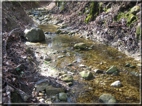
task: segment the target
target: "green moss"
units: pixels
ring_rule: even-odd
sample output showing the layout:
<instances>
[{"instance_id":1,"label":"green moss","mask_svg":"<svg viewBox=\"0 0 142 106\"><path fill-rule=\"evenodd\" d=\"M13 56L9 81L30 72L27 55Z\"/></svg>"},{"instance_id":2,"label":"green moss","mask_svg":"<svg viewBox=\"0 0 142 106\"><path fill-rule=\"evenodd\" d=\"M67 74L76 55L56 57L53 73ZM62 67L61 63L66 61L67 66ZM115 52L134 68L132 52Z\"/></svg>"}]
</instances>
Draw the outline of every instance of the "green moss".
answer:
<instances>
[{"instance_id":1,"label":"green moss","mask_svg":"<svg viewBox=\"0 0 142 106\"><path fill-rule=\"evenodd\" d=\"M109 9L106 9L106 13L110 12L111 10L111 8L107 8Z\"/></svg>"},{"instance_id":2,"label":"green moss","mask_svg":"<svg viewBox=\"0 0 142 106\"><path fill-rule=\"evenodd\" d=\"M141 38L140 34L140 30L141 30L140 26L137 26L136 29L136 33L137 39L140 39Z\"/></svg>"},{"instance_id":3,"label":"green moss","mask_svg":"<svg viewBox=\"0 0 142 106\"><path fill-rule=\"evenodd\" d=\"M125 13L122 12L118 14L117 17L117 21L119 21L123 18L125 18L127 21L127 26L129 26L138 19L137 18L137 17L131 13L129 12L127 12Z\"/></svg>"},{"instance_id":4,"label":"green moss","mask_svg":"<svg viewBox=\"0 0 142 106\"><path fill-rule=\"evenodd\" d=\"M140 12L140 6L137 5L135 6L132 8L131 8L130 12L135 15L139 10Z\"/></svg>"},{"instance_id":5,"label":"green moss","mask_svg":"<svg viewBox=\"0 0 142 106\"><path fill-rule=\"evenodd\" d=\"M92 20L92 15L89 14L85 20L85 23L87 23Z\"/></svg>"},{"instance_id":6,"label":"green moss","mask_svg":"<svg viewBox=\"0 0 142 106\"><path fill-rule=\"evenodd\" d=\"M98 15L99 11L99 8L98 10L99 6L98 2L91 2L90 5L90 10L88 15L85 20L86 23L89 23L87 22L94 20L92 19L96 19L94 18Z\"/></svg>"}]
</instances>

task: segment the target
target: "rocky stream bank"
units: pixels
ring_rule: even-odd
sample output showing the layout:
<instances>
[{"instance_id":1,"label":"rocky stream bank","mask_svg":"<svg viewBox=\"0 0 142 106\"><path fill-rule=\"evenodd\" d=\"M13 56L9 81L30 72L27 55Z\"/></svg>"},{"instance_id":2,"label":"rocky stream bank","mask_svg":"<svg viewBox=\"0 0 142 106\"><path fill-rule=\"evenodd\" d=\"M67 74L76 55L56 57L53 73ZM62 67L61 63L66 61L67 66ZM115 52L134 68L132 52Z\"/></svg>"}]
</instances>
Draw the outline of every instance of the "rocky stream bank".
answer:
<instances>
[{"instance_id":1,"label":"rocky stream bank","mask_svg":"<svg viewBox=\"0 0 142 106\"><path fill-rule=\"evenodd\" d=\"M36 102L41 104L46 103L50 104L53 103L105 103L111 104L120 103L140 103L140 95L141 87L140 89L141 68L139 46L135 45L136 41L132 41L134 45L129 46L128 42L126 42L122 36L125 32L118 31L118 27L110 29L97 25L96 21L90 22L88 26L80 25L79 27L68 24L61 15L52 14L52 11L47 8L48 7L36 8L30 10L26 10L26 12L35 24L33 24L27 27L24 32L25 33L24 37L28 40L25 42L26 52L35 56L32 59L31 56L25 57L23 55L23 59L30 61L35 69L34 76L31 80L31 88L27 93L24 89L25 93L19 93L22 98L19 100L19 96L14 91L13 96L12 102L27 102L34 103ZM135 54L133 59L119 51L130 50L134 48L130 54ZM21 65L15 68L20 73L21 77L29 77L28 73L21 73L22 66ZM119 35L113 39L114 34ZM104 17L108 17L106 13ZM53 2L53 9L55 4ZM130 40L131 38L125 38ZM130 49L126 49L127 46ZM118 46L119 50L116 49ZM88 27L87 29L84 27ZM106 36L107 38L103 37ZM36 61L33 60L36 59Z\"/></svg>"}]
</instances>

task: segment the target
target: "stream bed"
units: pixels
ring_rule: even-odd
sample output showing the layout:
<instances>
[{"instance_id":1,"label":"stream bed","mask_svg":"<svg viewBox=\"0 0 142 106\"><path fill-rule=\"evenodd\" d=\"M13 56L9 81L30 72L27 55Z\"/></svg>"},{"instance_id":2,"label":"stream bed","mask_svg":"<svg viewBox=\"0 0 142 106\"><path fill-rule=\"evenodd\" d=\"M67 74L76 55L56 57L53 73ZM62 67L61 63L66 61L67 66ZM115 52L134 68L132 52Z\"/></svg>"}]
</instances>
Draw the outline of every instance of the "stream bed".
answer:
<instances>
[{"instance_id":1,"label":"stream bed","mask_svg":"<svg viewBox=\"0 0 142 106\"><path fill-rule=\"evenodd\" d=\"M36 57L40 62L39 67L40 71L37 73L39 73L43 76L47 77L50 76L55 77L53 78L59 77L59 74L65 74L70 75L74 78L71 85L69 85L70 90L68 91L67 92L68 98L66 102L64 103L99 103L99 97L103 94L105 93L110 94L115 97L117 103L139 103L140 101L140 94L141 90L140 87L141 67L141 63L129 57L113 48L107 46L84 38L80 38L79 35L76 34L73 36L66 34L55 34L57 27L54 25L50 25L46 24L48 25L41 25L38 27L42 28L45 33L46 38L46 42L40 43L34 43L26 42L26 46L34 48ZM81 77L80 72L85 71L87 70L93 74L93 78L89 80L87 80ZM111 74L106 74L106 72L111 66L115 66L119 70L119 74L115 75ZM75 48L74 45L79 43L84 43L86 47L86 49ZM121 82L122 86L118 87L111 86L112 83L119 80ZM50 57L50 60L44 59L45 55L46 56ZM101 70L99 74L94 70ZM55 102L55 101L52 103L62 103L61 101L59 102Z\"/></svg>"}]
</instances>

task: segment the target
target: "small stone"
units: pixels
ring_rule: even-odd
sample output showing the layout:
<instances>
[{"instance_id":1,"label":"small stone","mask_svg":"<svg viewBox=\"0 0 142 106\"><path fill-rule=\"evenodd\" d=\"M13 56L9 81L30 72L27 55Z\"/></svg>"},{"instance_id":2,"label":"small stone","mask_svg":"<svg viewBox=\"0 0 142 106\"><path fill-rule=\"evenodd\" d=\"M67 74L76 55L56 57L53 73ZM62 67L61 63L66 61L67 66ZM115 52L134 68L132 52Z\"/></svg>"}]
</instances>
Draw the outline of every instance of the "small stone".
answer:
<instances>
[{"instance_id":1,"label":"small stone","mask_svg":"<svg viewBox=\"0 0 142 106\"><path fill-rule=\"evenodd\" d=\"M73 77L70 75L66 75L68 76L64 76L60 79L63 81L68 82L72 82L73 81Z\"/></svg>"},{"instance_id":2,"label":"small stone","mask_svg":"<svg viewBox=\"0 0 142 106\"><path fill-rule=\"evenodd\" d=\"M59 93L59 100L63 101L67 101L67 94L62 92L63 93Z\"/></svg>"},{"instance_id":3,"label":"small stone","mask_svg":"<svg viewBox=\"0 0 142 106\"><path fill-rule=\"evenodd\" d=\"M45 101L42 97L40 100L39 98L39 102L44 103L45 103Z\"/></svg>"},{"instance_id":4,"label":"small stone","mask_svg":"<svg viewBox=\"0 0 142 106\"><path fill-rule=\"evenodd\" d=\"M85 68L86 66L82 64L80 64L79 67L81 68Z\"/></svg>"},{"instance_id":5,"label":"small stone","mask_svg":"<svg viewBox=\"0 0 142 106\"><path fill-rule=\"evenodd\" d=\"M38 94L39 96L43 96L45 94L40 92Z\"/></svg>"},{"instance_id":6,"label":"small stone","mask_svg":"<svg viewBox=\"0 0 142 106\"><path fill-rule=\"evenodd\" d=\"M99 102L104 103L116 103L116 101L115 97L110 94L102 94L99 98Z\"/></svg>"},{"instance_id":7,"label":"small stone","mask_svg":"<svg viewBox=\"0 0 142 106\"><path fill-rule=\"evenodd\" d=\"M119 72L117 68L118 67L112 66L106 71L107 74L111 74L118 75Z\"/></svg>"},{"instance_id":8,"label":"small stone","mask_svg":"<svg viewBox=\"0 0 142 106\"><path fill-rule=\"evenodd\" d=\"M51 57L47 56L46 57L45 55L44 60L48 61L51 61Z\"/></svg>"},{"instance_id":9,"label":"small stone","mask_svg":"<svg viewBox=\"0 0 142 106\"><path fill-rule=\"evenodd\" d=\"M130 67L130 63L126 63L125 67Z\"/></svg>"},{"instance_id":10,"label":"small stone","mask_svg":"<svg viewBox=\"0 0 142 106\"><path fill-rule=\"evenodd\" d=\"M130 68L136 68L136 66L132 65L131 64Z\"/></svg>"},{"instance_id":11,"label":"small stone","mask_svg":"<svg viewBox=\"0 0 142 106\"><path fill-rule=\"evenodd\" d=\"M98 69L95 69L94 72L97 73L103 73L103 71Z\"/></svg>"},{"instance_id":12,"label":"small stone","mask_svg":"<svg viewBox=\"0 0 142 106\"><path fill-rule=\"evenodd\" d=\"M69 64L67 65L69 66L73 66L73 64L71 63Z\"/></svg>"},{"instance_id":13,"label":"small stone","mask_svg":"<svg viewBox=\"0 0 142 106\"><path fill-rule=\"evenodd\" d=\"M64 55L60 55L62 56L58 56L58 58L62 58L66 56Z\"/></svg>"},{"instance_id":14,"label":"small stone","mask_svg":"<svg viewBox=\"0 0 142 106\"><path fill-rule=\"evenodd\" d=\"M119 80L114 82L111 84L111 86L116 87L121 87L122 85L120 81Z\"/></svg>"},{"instance_id":15,"label":"small stone","mask_svg":"<svg viewBox=\"0 0 142 106\"><path fill-rule=\"evenodd\" d=\"M92 73L89 71L83 71L81 72L80 73L81 77L87 80L89 80L93 78L94 77Z\"/></svg>"}]
</instances>

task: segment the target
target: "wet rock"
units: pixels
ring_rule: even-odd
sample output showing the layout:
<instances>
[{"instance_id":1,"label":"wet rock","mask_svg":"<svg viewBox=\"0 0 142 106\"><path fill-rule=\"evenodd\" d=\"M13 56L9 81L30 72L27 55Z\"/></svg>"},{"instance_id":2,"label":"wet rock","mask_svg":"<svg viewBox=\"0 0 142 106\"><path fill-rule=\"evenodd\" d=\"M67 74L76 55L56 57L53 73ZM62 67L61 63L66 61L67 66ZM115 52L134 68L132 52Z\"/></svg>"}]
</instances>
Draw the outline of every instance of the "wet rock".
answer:
<instances>
[{"instance_id":1,"label":"wet rock","mask_svg":"<svg viewBox=\"0 0 142 106\"><path fill-rule=\"evenodd\" d=\"M114 82L111 84L111 86L116 87L121 87L122 85L120 81L119 80Z\"/></svg>"},{"instance_id":2,"label":"wet rock","mask_svg":"<svg viewBox=\"0 0 142 106\"><path fill-rule=\"evenodd\" d=\"M65 82L72 82L73 81L73 77L70 75L65 75L67 74L61 76L61 80Z\"/></svg>"},{"instance_id":3,"label":"wet rock","mask_svg":"<svg viewBox=\"0 0 142 106\"><path fill-rule=\"evenodd\" d=\"M57 58L62 58L66 56L64 55L60 55L62 56L58 56Z\"/></svg>"},{"instance_id":4,"label":"wet rock","mask_svg":"<svg viewBox=\"0 0 142 106\"><path fill-rule=\"evenodd\" d=\"M68 82L66 83L68 86L72 86L73 84L73 82Z\"/></svg>"},{"instance_id":5,"label":"wet rock","mask_svg":"<svg viewBox=\"0 0 142 106\"><path fill-rule=\"evenodd\" d=\"M69 64L67 65L69 66L73 66L73 64L71 63Z\"/></svg>"},{"instance_id":6,"label":"wet rock","mask_svg":"<svg viewBox=\"0 0 142 106\"><path fill-rule=\"evenodd\" d=\"M65 91L61 88L56 88L50 85L51 86L47 86L46 88L46 92L47 96L49 96L57 94L61 92L63 92Z\"/></svg>"},{"instance_id":7,"label":"wet rock","mask_svg":"<svg viewBox=\"0 0 142 106\"><path fill-rule=\"evenodd\" d=\"M86 66L82 64L80 64L79 67L81 68L85 68Z\"/></svg>"},{"instance_id":8,"label":"wet rock","mask_svg":"<svg viewBox=\"0 0 142 106\"><path fill-rule=\"evenodd\" d=\"M89 71L83 71L81 72L80 73L81 77L87 80L93 79L93 74Z\"/></svg>"},{"instance_id":9,"label":"wet rock","mask_svg":"<svg viewBox=\"0 0 142 106\"><path fill-rule=\"evenodd\" d=\"M36 91L37 92L45 90L47 86L48 88L49 84L49 80L47 79L44 79L40 80L37 82L36 83L34 87L35 87Z\"/></svg>"},{"instance_id":10,"label":"wet rock","mask_svg":"<svg viewBox=\"0 0 142 106\"><path fill-rule=\"evenodd\" d=\"M125 67L130 67L130 63L126 63Z\"/></svg>"},{"instance_id":11,"label":"wet rock","mask_svg":"<svg viewBox=\"0 0 142 106\"><path fill-rule=\"evenodd\" d=\"M130 68L136 68L136 66L132 65L131 64Z\"/></svg>"},{"instance_id":12,"label":"wet rock","mask_svg":"<svg viewBox=\"0 0 142 106\"><path fill-rule=\"evenodd\" d=\"M99 102L104 103L116 103L116 101L115 97L110 94L102 94L99 98Z\"/></svg>"},{"instance_id":13,"label":"wet rock","mask_svg":"<svg viewBox=\"0 0 142 106\"><path fill-rule=\"evenodd\" d=\"M59 93L59 100L63 101L67 101L67 94L65 93Z\"/></svg>"},{"instance_id":14,"label":"wet rock","mask_svg":"<svg viewBox=\"0 0 142 106\"><path fill-rule=\"evenodd\" d=\"M49 56L44 56L44 60L49 61L51 61L51 57Z\"/></svg>"},{"instance_id":15,"label":"wet rock","mask_svg":"<svg viewBox=\"0 0 142 106\"><path fill-rule=\"evenodd\" d=\"M130 74L137 77L141 75L137 73L138 72L133 71L131 72L130 73Z\"/></svg>"},{"instance_id":16,"label":"wet rock","mask_svg":"<svg viewBox=\"0 0 142 106\"><path fill-rule=\"evenodd\" d=\"M54 33L59 34L61 34L62 31L60 30L58 30Z\"/></svg>"},{"instance_id":17,"label":"wet rock","mask_svg":"<svg viewBox=\"0 0 142 106\"><path fill-rule=\"evenodd\" d=\"M118 69L116 68L118 67L112 66L105 72L108 74L118 75L119 73Z\"/></svg>"},{"instance_id":18,"label":"wet rock","mask_svg":"<svg viewBox=\"0 0 142 106\"><path fill-rule=\"evenodd\" d=\"M29 29L25 29L24 33L26 34L24 35L28 41L33 42L37 42L44 41L45 40L45 36L43 30L39 28L33 28Z\"/></svg>"},{"instance_id":19,"label":"wet rock","mask_svg":"<svg viewBox=\"0 0 142 106\"><path fill-rule=\"evenodd\" d=\"M96 69L94 71L95 73L102 74L104 72L102 70Z\"/></svg>"},{"instance_id":20,"label":"wet rock","mask_svg":"<svg viewBox=\"0 0 142 106\"><path fill-rule=\"evenodd\" d=\"M74 46L75 49L79 49L82 50L87 49L87 47L85 43L76 43Z\"/></svg>"}]
</instances>

